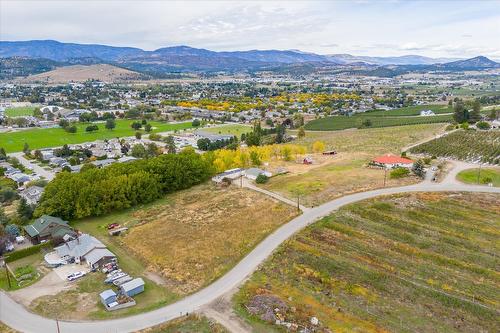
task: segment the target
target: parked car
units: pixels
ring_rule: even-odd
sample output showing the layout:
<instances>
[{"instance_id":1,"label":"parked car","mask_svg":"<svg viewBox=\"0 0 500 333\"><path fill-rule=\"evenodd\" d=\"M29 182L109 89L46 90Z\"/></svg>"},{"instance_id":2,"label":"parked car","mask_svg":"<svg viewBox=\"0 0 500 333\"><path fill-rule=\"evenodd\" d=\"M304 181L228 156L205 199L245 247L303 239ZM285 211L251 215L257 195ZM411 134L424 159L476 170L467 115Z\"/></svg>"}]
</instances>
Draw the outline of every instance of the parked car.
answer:
<instances>
[{"instance_id":1,"label":"parked car","mask_svg":"<svg viewBox=\"0 0 500 333\"><path fill-rule=\"evenodd\" d=\"M73 281L78 279L86 275L86 273L82 271L80 271L68 275L67 278L68 281Z\"/></svg>"},{"instance_id":2,"label":"parked car","mask_svg":"<svg viewBox=\"0 0 500 333\"><path fill-rule=\"evenodd\" d=\"M110 223L112 224L108 224L107 229L110 230L115 228L119 226L119 224L117 223Z\"/></svg>"}]
</instances>

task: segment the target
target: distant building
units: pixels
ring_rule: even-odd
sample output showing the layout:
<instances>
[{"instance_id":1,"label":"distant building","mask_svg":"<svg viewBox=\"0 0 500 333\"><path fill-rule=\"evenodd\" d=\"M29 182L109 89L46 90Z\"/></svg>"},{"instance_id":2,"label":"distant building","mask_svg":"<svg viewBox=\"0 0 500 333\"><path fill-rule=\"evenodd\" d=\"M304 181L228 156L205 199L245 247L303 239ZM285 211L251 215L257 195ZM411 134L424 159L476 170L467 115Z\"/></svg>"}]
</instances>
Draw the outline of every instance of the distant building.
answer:
<instances>
[{"instance_id":1,"label":"distant building","mask_svg":"<svg viewBox=\"0 0 500 333\"><path fill-rule=\"evenodd\" d=\"M387 154L387 155L380 156L372 160L372 164L378 166L389 168L402 167L411 168L414 162L410 159L397 156L391 154Z\"/></svg>"},{"instance_id":2,"label":"distant building","mask_svg":"<svg viewBox=\"0 0 500 333\"><path fill-rule=\"evenodd\" d=\"M76 233L68 224L68 222L56 217L44 215L37 219L31 224L24 227L26 233L32 244L38 244L43 241L52 240L61 241L65 235L76 237Z\"/></svg>"},{"instance_id":3,"label":"distant building","mask_svg":"<svg viewBox=\"0 0 500 333\"><path fill-rule=\"evenodd\" d=\"M26 189L20 192L19 195L26 200L26 202L30 205L36 205L39 201L43 193L44 190L45 189L39 186L31 186Z\"/></svg>"},{"instance_id":4,"label":"distant building","mask_svg":"<svg viewBox=\"0 0 500 333\"><path fill-rule=\"evenodd\" d=\"M435 113L431 110L424 110L420 111L420 116L435 116Z\"/></svg>"}]
</instances>

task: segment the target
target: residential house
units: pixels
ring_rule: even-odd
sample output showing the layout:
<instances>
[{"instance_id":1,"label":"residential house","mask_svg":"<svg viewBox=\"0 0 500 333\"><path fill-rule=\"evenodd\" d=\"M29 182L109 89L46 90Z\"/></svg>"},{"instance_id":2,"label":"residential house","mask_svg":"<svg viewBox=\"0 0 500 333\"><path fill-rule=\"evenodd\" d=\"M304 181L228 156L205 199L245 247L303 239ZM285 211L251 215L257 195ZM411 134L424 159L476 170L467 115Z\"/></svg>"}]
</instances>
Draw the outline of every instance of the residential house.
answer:
<instances>
[{"instance_id":1,"label":"residential house","mask_svg":"<svg viewBox=\"0 0 500 333\"><path fill-rule=\"evenodd\" d=\"M258 168L250 168L244 171L244 173L245 177L251 180L256 180L259 175L264 175L267 177L271 177L272 175L272 173Z\"/></svg>"},{"instance_id":2,"label":"residential house","mask_svg":"<svg viewBox=\"0 0 500 333\"><path fill-rule=\"evenodd\" d=\"M63 261L79 263L85 261L90 268L96 268L117 259L116 257L112 252L108 250L104 244L94 237L87 234L82 234L72 240L68 241L54 249L57 254Z\"/></svg>"},{"instance_id":3,"label":"residential house","mask_svg":"<svg viewBox=\"0 0 500 333\"><path fill-rule=\"evenodd\" d=\"M75 238L76 233L68 224L68 222L56 217L44 215L37 219L31 224L24 227L26 233L32 244L38 244L43 241L49 240L53 240L57 242L62 240L65 235L69 235Z\"/></svg>"},{"instance_id":4,"label":"residential house","mask_svg":"<svg viewBox=\"0 0 500 333\"><path fill-rule=\"evenodd\" d=\"M387 155L380 156L372 160L372 164L378 166L386 168L393 168L400 167L411 168L414 162L410 159L397 156L391 154L387 154Z\"/></svg>"},{"instance_id":5,"label":"residential house","mask_svg":"<svg viewBox=\"0 0 500 333\"><path fill-rule=\"evenodd\" d=\"M26 189L20 192L19 195L26 200L26 202L30 205L36 205L39 201L43 193L44 189L43 187L37 186L31 186Z\"/></svg>"}]
</instances>

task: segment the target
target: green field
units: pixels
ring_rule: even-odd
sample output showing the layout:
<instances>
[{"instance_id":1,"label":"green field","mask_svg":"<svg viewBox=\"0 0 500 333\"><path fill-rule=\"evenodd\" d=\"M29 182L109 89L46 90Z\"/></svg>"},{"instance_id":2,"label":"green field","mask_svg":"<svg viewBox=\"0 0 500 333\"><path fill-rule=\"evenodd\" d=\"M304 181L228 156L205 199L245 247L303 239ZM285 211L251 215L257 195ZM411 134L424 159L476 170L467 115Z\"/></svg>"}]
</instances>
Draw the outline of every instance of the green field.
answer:
<instances>
[{"instance_id":1,"label":"green field","mask_svg":"<svg viewBox=\"0 0 500 333\"><path fill-rule=\"evenodd\" d=\"M481 170L478 168L472 169L462 171L457 175L457 179L465 183L473 184L477 184L479 179L479 184L485 184L491 182L496 187L500 187L500 169L488 168L481 168Z\"/></svg>"},{"instance_id":2,"label":"green field","mask_svg":"<svg viewBox=\"0 0 500 333\"><path fill-rule=\"evenodd\" d=\"M49 128L45 129L39 128L6 133L0 133L0 147L3 147L8 152L22 151L25 142L28 143L31 149L35 149L60 146L67 144L74 144L87 142L102 139L107 139L119 137L133 136L136 131L129 126L134 120L116 120L116 128L112 130L108 130L104 128L104 123L98 123L99 129L98 131L90 133L85 132L85 128L89 125L82 123L77 124L77 133L68 133L61 128ZM191 122L179 123L174 124L152 121L148 122L153 126L153 132L161 132L187 129L192 127Z\"/></svg>"},{"instance_id":3,"label":"green field","mask_svg":"<svg viewBox=\"0 0 500 333\"><path fill-rule=\"evenodd\" d=\"M349 116L332 116L313 120L305 125L306 130L328 131L335 130L341 130L351 128L358 128L362 126L364 121L368 118L371 122L370 127L374 128L381 127L386 127L421 124L440 123L450 122L452 119L452 115L441 115L421 117L419 116L410 116L406 117L402 116L383 116L377 112L384 112L382 111L375 111L366 113Z\"/></svg>"},{"instance_id":4,"label":"green field","mask_svg":"<svg viewBox=\"0 0 500 333\"><path fill-rule=\"evenodd\" d=\"M370 116L416 116L420 115L420 112L424 110L432 110L436 114L440 114L453 113L453 109L447 105L419 105L417 106L413 106L384 111L385 110L378 110L368 111L363 115Z\"/></svg>"},{"instance_id":5,"label":"green field","mask_svg":"<svg viewBox=\"0 0 500 333\"><path fill-rule=\"evenodd\" d=\"M451 332L495 332L500 324L500 278L498 262L500 227L499 194L457 193L417 193L381 197L349 205L309 227L279 248L272 257L256 272L235 297L236 310L256 328L254 332L282 332L274 322L278 319L311 329L310 317L317 317L320 324L314 328L319 332Z\"/></svg>"},{"instance_id":6,"label":"green field","mask_svg":"<svg viewBox=\"0 0 500 333\"><path fill-rule=\"evenodd\" d=\"M240 138L242 133L248 133L252 131L252 127L250 126L236 124L233 124L229 125L224 125L216 127L206 128L202 129L201 131L215 134L228 135L234 135Z\"/></svg>"},{"instance_id":7,"label":"green field","mask_svg":"<svg viewBox=\"0 0 500 333\"><path fill-rule=\"evenodd\" d=\"M468 161L480 161L492 164L500 164L500 131L485 131L463 130L459 130L441 137L424 143L410 149L411 153L432 155Z\"/></svg>"},{"instance_id":8,"label":"green field","mask_svg":"<svg viewBox=\"0 0 500 333\"><path fill-rule=\"evenodd\" d=\"M7 108L5 111L5 115L8 117L31 116L34 114L34 110L38 108L34 107L15 107L13 108Z\"/></svg>"}]
</instances>

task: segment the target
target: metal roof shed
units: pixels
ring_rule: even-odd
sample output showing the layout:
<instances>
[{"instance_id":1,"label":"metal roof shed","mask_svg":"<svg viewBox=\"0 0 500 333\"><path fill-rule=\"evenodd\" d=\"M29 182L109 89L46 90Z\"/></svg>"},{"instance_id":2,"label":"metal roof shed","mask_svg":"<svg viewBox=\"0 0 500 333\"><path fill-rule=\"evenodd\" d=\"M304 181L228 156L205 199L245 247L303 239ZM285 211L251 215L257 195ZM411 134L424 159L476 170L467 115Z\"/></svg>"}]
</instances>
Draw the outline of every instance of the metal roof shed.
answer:
<instances>
[{"instance_id":1,"label":"metal roof shed","mask_svg":"<svg viewBox=\"0 0 500 333\"><path fill-rule=\"evenodd\" d=\"M99 295L101 300L102 304L106 307L111 303L116 301L116 297L117 295L113 290L109 289L104 291Z\"/></svg>"},{"instance_id":2,"label":"metal roof shed","mask_svg":"<svg viewBox=\"0 0 500 333\"><path fill-rule=\"evenodd\" d=\"M131 297L144 291L144 286L145 284L142 278L137 278L125 283L120 286L120 290L125 294L130 297Z\"/></svg>"}]
</instances>

